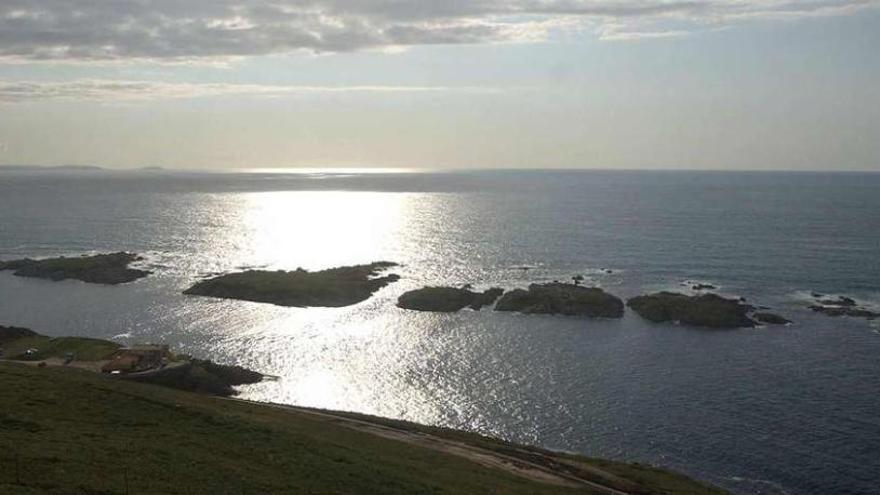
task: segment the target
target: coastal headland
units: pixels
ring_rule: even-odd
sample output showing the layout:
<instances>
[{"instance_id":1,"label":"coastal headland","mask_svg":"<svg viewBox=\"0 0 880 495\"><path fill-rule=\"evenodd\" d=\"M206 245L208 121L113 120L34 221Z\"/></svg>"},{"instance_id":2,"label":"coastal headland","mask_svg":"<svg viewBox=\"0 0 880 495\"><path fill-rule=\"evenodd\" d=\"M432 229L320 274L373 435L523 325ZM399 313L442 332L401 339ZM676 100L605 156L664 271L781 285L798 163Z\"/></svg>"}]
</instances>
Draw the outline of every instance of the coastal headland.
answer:
<instances>
[{"instance_id":1,"label":"coastal headland","mask_svg":"<svg viewBox=\"0 0 880 495\"><path fill-rule=\"evenodd\" d=\"M220 399L213 396L121 380L77 368L32 366L0 361L0 440L0 493L304 493L395 494L427 493L584 494L672 494L710 495L724 492L671 472L644 465L589 458L523 446L468 433L355 414Z\"/></svg>"}]
</instances>

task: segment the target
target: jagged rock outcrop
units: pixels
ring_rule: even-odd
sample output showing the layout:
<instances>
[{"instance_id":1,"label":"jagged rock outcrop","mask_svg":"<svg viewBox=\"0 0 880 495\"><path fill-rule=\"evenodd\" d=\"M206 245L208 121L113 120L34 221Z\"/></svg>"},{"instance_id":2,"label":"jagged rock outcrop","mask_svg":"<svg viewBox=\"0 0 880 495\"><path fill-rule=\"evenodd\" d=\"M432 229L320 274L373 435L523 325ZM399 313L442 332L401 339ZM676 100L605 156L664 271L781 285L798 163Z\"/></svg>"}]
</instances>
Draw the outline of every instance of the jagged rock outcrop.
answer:
<instances>
[{"instance_id":1,"label":"jagged rock outcrop","mask_svg":"<svg viewBox=\"0 0 880 495\"><path fill-rule=\"evenodd\" d=\"M741 328L754 327L757 323L747 316L754 308L735 299L727 299L714 294L705 294L694 296L668 292L662 292L653 294L634 297L626 304L642 317L653 322L678 322L682 324L715 328Z\"/></svg>"},{"instance_id":2,"label":"jagged rock outcrop","mask_svg":"<svg viewBox=\"0 0 880 495\"><path fill-rule=\"evenodd\" d=\"M478 310L485 306L493 304L498 297L502 295L505 290L498 288L493 288L483 292L474 292L466 288L440 287L427 287L407 292L398 298L397 306L404 309L431 312L456 312L466 307Z\"/></svg>"},{"instance_id":3,"label":"jagged rock outcrop","mask_svg":"<svg viewBox=\"0 0 880 495\"><path fill-rule=\"evenodd\" d=\"M518 289L508 292L502 296L496 305L496 311L508 311L532 314L558 314L572 316L580 316L610 318L622 318L624 310L623 301L599 288L590 288L570 284L556 283L547 284L533 284L529 286L528 290Z\"/></svg>"}]
</instances>

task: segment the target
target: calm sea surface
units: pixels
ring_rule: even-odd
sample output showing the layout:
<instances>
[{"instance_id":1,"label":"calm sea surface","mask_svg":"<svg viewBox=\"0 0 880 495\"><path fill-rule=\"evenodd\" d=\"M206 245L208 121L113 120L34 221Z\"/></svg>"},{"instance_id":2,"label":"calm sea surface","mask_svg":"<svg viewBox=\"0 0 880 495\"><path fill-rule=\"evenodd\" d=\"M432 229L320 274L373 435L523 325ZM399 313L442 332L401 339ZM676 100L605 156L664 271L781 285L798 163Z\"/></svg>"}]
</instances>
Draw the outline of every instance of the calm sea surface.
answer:
<instances>
[{"instance_id":1,"label":"calm sea surface","mask_svg":"<svg viewBox=\"0 0 880 495\"><path fill-rule=\"evenodd\" d=\"M645 172L519 172L335 174L40 173L0 172L0 259L127 250L144 254L154 275L129 285L109 287L18 278L0 271L0 324L27 326L47 334L112 338L123 343L164 341L185 352L278 375L280 379L244 389L244 398L361 412L470 430L565 451L650 463L680 470L738 493L880 494L880 322L828 318L805 309L811 291L848 295L876 309L880 303L880 174L817 174ZM725 331L648 324L631 312L618 322L469 311L447 315L406 312L393 304L402 292L428 284L521 287L533 282L569 279L577 274L621 297L664 289L687 291L685 280L717 284L720 292L768 306L797 322L794 326ZM340 309L302 309L184 296L180 292L204 275L247 268L318 269L379 260L398 261L401 279L362 304Z\"/></svg>"}]
</instances>

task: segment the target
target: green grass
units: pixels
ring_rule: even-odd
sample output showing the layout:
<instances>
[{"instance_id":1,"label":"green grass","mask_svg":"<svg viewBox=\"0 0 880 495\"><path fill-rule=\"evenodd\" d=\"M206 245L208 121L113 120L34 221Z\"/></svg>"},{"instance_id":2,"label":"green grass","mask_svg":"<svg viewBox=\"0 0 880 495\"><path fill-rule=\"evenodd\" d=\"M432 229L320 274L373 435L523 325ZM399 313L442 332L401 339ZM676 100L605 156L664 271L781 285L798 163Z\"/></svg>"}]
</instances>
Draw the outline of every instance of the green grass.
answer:
<instances>
[{"instance_id":1,"label":"green grass","mask_svg":"<svg viewBox=\"0 0 880 495\"><path fill-rule=\"evenodd\" d=\"M546 494L591 493L588 489L570 489L537 483L500 470L485 468L459 457L349 429L326 418L238 401L227 401L149 385L118 381L83 371L0 363L0 493L211 493L404 494L479 493ZM608 462L607 468L651 489L650 493L717 493L681 477L647 468ZM434 429L438 435L451 435L462 441L482 443L494 449L514 448L508 444L463 433ZM597 462L571 456L561 456L560 460L576 464Z\"/></svg>"},{"instance_id":2,"label":"green grass","mask_svg":"<svg viewBox=\"0 0 880 495\"><path fill-rule=\"evenodd\" d=\"M78 337L66 337L52 338L41 335L21 338L8 343L3 348L3 359L16 359L36 361L52 358L64 358L68 352L74 353L77 361L100 361L108 358L121 346L115 343L104 340ZM31 348L39 350L36 354L26 357L25 352Z\"/></svg>"}]
</instances>

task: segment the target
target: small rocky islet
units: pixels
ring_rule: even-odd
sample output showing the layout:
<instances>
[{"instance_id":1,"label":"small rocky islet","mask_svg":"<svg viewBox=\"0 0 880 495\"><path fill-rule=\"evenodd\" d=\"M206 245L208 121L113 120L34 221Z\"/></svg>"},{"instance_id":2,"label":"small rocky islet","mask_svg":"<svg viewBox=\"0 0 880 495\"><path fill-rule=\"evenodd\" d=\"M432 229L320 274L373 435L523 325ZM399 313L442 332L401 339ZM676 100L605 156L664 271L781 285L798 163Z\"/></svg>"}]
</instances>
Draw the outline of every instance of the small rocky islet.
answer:
<instances>
[{"instance_id":1,"label":"small rocky islet","mask_svg":"<svg viewBox=\"0 0 880 495\"><path fill-rule=\"evenodd\" d=\"M492 288L482 292L474 292L468 288L440 287L429 287L406 292L398 298L397 306L403 309L428 312L456 312L468 307L474 310L479 310L485 306L491 305L505 292L501 288Z\"/></svg>"},{"instance_id":2,"label":"small rocky islet","mask_svg":"<svg viewBox=\"0 0 880 495\"><path fill-rule=\"evenodd\" d=\"M619 318L623 316L624 306L622 300L597 288L580 287L576 278L574 284L555 283L541 284L532 284L526 289L517 289L507 292L499 288L493 288L481 293L472 291L467 288L439 287L427 287L405 293L398 299L398 307L411 310L434 312L456 312L467 307L477 310L493 304L497 300L494 311L515 312L527 314L556 314L570 316L582 316L600 318Z\"/></svg>"},{"instance_id":3,"label":"small rocky islet","mask_svg":"<svg viewBox=\"0 0 880 495\"><path fill-rule=\"evenodd\" d=\"M54 281L59 281L71 279L93 284L116 285L131 282L147 276L152 272L128 267L132 263L143 260L142 256L132 253L122 252L108 254L86 255L75 257L61 257L42 259L37 260L28 258L8 261L0 261L0 271L11 270L14 276L36 278Z\"/></svg>"},{"instance_id":4,"label":"small rocky islet","mask_svg":"<svg viewBox=\"0 0 880 495\"><path fill-rule=\"evenodd\" d=\"M396 263L381 261L363 265L346 266L311 272L301 268L293 271L275 271L251 270L226 274L206 279L198 282L184 292L184 294L267 303L288 307L342 307L351 305L367 300L374 292L400 279L399 275L394 274L380 275L385 271L398 265Z\"/></svg>"},{"instance_id":5,"label":"small rocky islet","mask_svg":"<svg viewBox=\"0 0 880 495\"><path fill-rule=\"evenodd\" d=\"M527 290L521 289L515 289L503 295L496 305L495 311L518 312L528 314L559 314L569 316L583 316L597 318L622 318L624 311L624 305L621 299L599 288L554 282L543 284L531 284Z\"/></svg>"},{"instance_id":6,"label":"small rocky islet","mask_svg":"<svg viewBox=\"0 0 880 495\"><path fill-rule=\"evenodd\" d=\"M845 296L840 296L833 298L817 293L812 293L814 303L807 307L813 311L832 317L840 317L845 316L872 320L880 318L880 313L870 310L863 306L860 306L857 301L852 298Z\"/></svg>"},{"instance_id":7,"label":"small rocky islet","mask_svg":"<svg viewBox=\"0 0 880 495\"><path fill-rule=\"evenodd\" d=\"M711 328L752 328L761 323L778 325L791 323L790 321L776 314L762 312L749 315L755 308L739 299L729 299L711 293L692 296L671 292L661 292L628 299L627 305L643 318L656 323L675 322L687 325Z\"/></svg>"}]
</instances>

